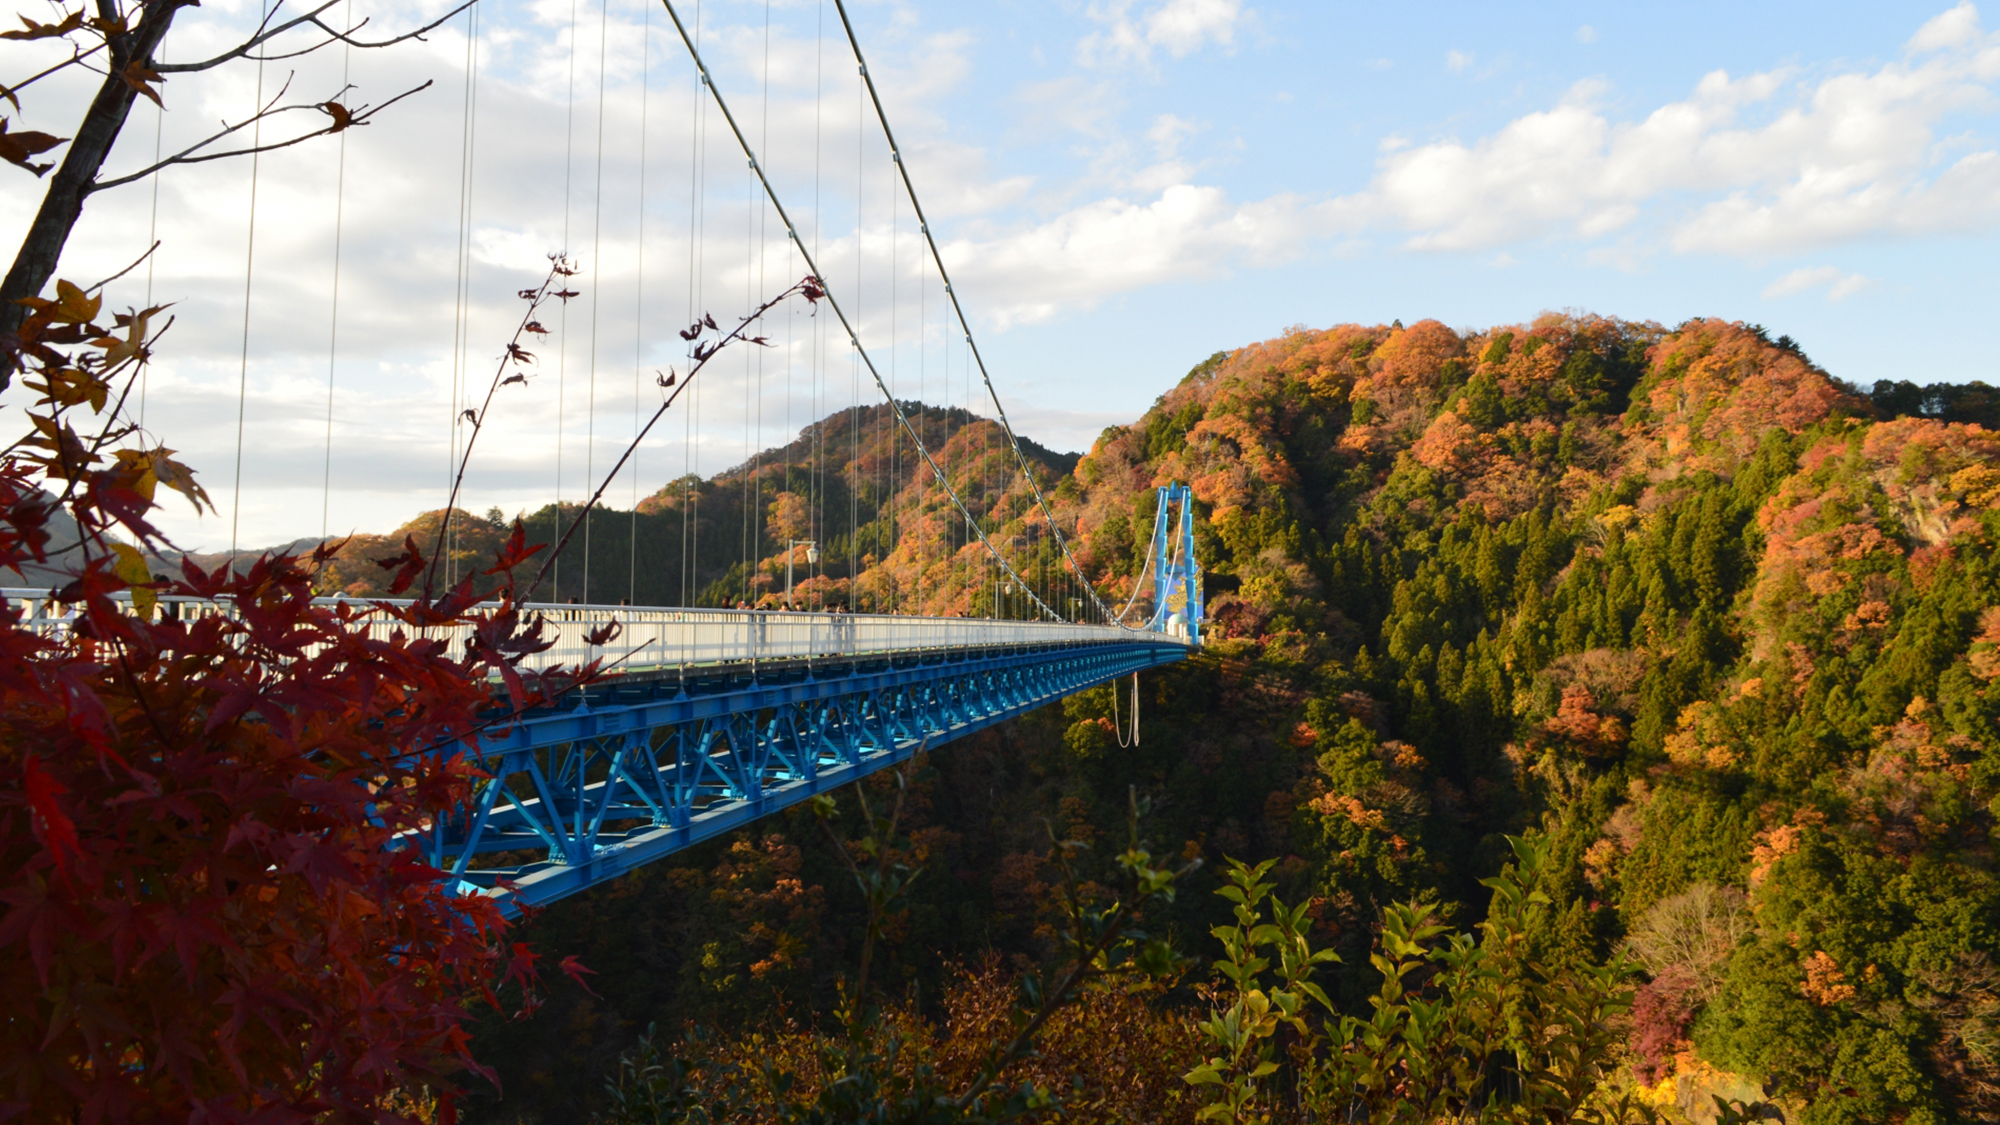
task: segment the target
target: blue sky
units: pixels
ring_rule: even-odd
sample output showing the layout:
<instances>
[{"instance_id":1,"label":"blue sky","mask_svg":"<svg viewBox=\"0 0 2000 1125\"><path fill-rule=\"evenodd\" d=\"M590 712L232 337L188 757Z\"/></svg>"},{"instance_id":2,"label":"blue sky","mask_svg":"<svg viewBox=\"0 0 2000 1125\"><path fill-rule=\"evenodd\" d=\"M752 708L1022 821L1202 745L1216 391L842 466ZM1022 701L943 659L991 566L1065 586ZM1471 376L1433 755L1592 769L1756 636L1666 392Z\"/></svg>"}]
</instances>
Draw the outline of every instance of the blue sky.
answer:
<instances>
[{"instance_id":1,"label":"blue sky","mask_svg":"<svg viewBox=\"0 0 2000 1125\"><path fill-rule=\"evenodd\" d=\"M1433 318L1475 329L1568 308L1665 323L1704 314L1767 324L1843 379L2000 380L1988 341L2000 210L2000 41L1973 3L1373 4L1160 0L999 0L980 4L854 1L851 7L904 151L1003 397L1023 432L1060 448L1083 448L1103 425L1132 420L1197 360L1299 325ZM652 369L685 362L674 331L691 308L728 316L800 271L726 135L696 111L691 67L662 10L637 0L485 4L478 29L469 218L460 226L468 25L351 61L361 101L435 79L437 84L348 138L343 191L339 147L323 141L269 157L259 165L256 264L246 319L244 281L250 176L241 162L177 170L161 182L94 198L62 272L94 280L130 260L155 230L164 242L151 284L181 315L148 390L148 425L204 470L223 514L169 525L190 546L268 542L329 529L385 529L442 500L453 413L478 386L546 252L566 247L584 261L583 289L532 387L501 404L470 475L469 507L531 508L601 472L629 436ZM702 49L845 303L901 396L965 403L964 369L906 204L891 202L887 146L858 112L856 77L828 0L704 0ZM699 404L645 444L637 477L612 488L620 504L682 472L719 470L857 395L845 343L791 308L773 326L781 347L710 369ZM253 70L170 82L164 120L137 111L114 166L148 154L157 119L168 147L254 99ZM223 43L257 14L245 0L211 0L177 29L176 58ZM339 88L341 59L330 52L299 62L292 86L315 100ZM27 118L52 132L87 90L49 88ZM445 5L352 1L385 30ZM32 203L23 181L0 201L0 228L18 233ZM332 347L335 207L341 220L339 334Z\"/></svg>"}]
</instances>

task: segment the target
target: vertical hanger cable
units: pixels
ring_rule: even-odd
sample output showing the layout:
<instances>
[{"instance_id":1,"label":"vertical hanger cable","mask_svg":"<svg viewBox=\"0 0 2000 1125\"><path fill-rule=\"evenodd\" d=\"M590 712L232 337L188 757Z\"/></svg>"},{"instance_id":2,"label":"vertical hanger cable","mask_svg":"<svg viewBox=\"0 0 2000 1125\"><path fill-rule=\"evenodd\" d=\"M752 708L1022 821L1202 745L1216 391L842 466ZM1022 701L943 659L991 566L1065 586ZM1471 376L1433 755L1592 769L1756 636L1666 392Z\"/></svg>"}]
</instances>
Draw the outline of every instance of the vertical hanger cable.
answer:
<instances>
[{"instance_id":1,"label":"vertical hanger cable","mask_svg":"<svg viewBox=\"0 0 2000 1125\"><path fill-rule=\"evenodd\" d=\"M240 510L245 423L247 408L247 363L251 321L256 219L260 165L262 98L264 62L260 56L256 72L256 108L259 116L253 124L251 173L246 237L244 307L239 375L239 393L234 476L232 491L232 510L229 567L232 573L236 570L236 552L239 546ZM263 14L268 19L270 4L266 1Z\"/></svg>"},{"instance_id":2,"label":"vertical hanger cable","mask_svg":"<svg viewBox=\"0 0 2000 1125\"><path fill-rule=\"evenodd\" d=\"M705 178L707 99L701 87L708 79L703 73L694 91L695 100L690 163L690 221L688 315L690 323L700 316L705 269ZM695 441L704 386L699 383L690 389L690 409L684 414L683 541L687 562L683 569L683 605L699 598L699 459ZM694 36L698 46L703 26L703 4L696 0Z\"/></svg>"},{"instance_id":3,"label":"vertical hanger cable","mask_svg":"<svg viewBox=\"0 0 2000 1125\"><path fill-rule=\"evenodd\" d=\"M825 458L825 398L824 331L822 321L815 316L812 320L813 352L814 405L812 415L814 428L812 474L812 536L816 541L825 539L826 525L823 508L826 502ZM817 7L815 90L815 138L813 228L815 255L820 252L823 223L822 186L824 75L824 28L825 0L819 0ZM823 577L825 561L830 554L823 545L820 551L821 561L813 564L816 577ZM824 609L823 604L816 604L815 609Z\"/></svg>"},{"instance_id":4,"label":"vertical hanger cable","mask_svg":"<svg viewBox=\"0 0 2000 1125\"><path fill-rule=\"evenodd\" d=\"M476 5L468 9L464 95L462 110L461 162L459 181L459 215L455 254L457 273L454 296L454 329L451 358L445 487L449 505L460 449L461 418L459 413L466 379L466 352L469 346L471 200L476 122L478 9ZM437 549L445 554L444 570L447 587L456 584L455 513L448 508L442 512Z\"/></svg>"},{"instance_id":5,"label":"vertical hanger cable","mask_svg":"<svg viewBox=\"0 0 2000 1125\"><path fill-rule=\"evenodd\" d=\"M602 262L602 221L604 130L607 113L606 91L608 48L608 0L600 0L600 43L596 149L593 191L593 244L591 268L595 282L591 291L591 306L586 423L586 470L584 486L587 491L594 485L594 435L599 323L606 275ZM594 508L584 514L581 601L590 604L590 565Z\"/></svg>"},{"instance_id":6,"label":"vertical hanger cable","mask_svg":"<svg viewBox=\"0 0 2000 1125\"><path fill-rule=\"evenodd\" d=\"M338 142L331 292L329 315L329 333L326 406L323 451L322 517L321 538L323 543L329 533L331 465L337 350L342 241L343 237L346 130L341 130ZM344 94L350 88L352 44L343 43L343 71L341 88ZM351 27L351 0L343 8L343 24Z\"/></svg>"},{"instance_id":7,"label":"vertical hanger cable","mask_svg":"<svg viewBox=\"0 0 2000 1125\"><path fill-rule=\"evenodd\" d=\"M577 46L578 0L571 0L566 106L565 162L562 256L570 256L570 226L572 207L576 52ZM555 502L552 533L558 535L563 524L564 432L565 428L568 300L561 301L558 331L558 390L557 401ZM561 602L560 556L560 552L551 562L551 601Z\"/></svg>"},{"instance_id":8,"label":"vertical hanger cable","mask_svg":"<svg viewBox=\"0 0 2000 1125\"><path fill-rule=\"evenodd\" d=\"M155 248L158 244L158 219L160 184L160 177L157 173L152 177L148 245ZM149 370L151 365L142 365L140 371L140 386L138 424L142 432L145 424ZM155 120L156 125L154 163L159 164L162 152L164 113L163 106L156 105ZM155 252L148 250L145 307L149 308L153 306ZM164 41L156 49L155 62L164 62L166 58Z\"/></svg>"},{"instance_id":9,"label":"vertical hanger cable","mask_svg":"<svg viewBox=\"0 0 2000 1125\"><path fill-rule=\"evenodd\" d=\"M1001 403L972 336L969 322L952 287L933 234L929 230L907 166L900 158L900 149L887 120L886 113L868 70L843 0L834 0L876 118L890 147L904 191L912 201L927 249L945 284L945 292L967 342L970 356L977 366L996 412L996 421L1005 434L1021 477L1056 538L1056 546L1068 567L1081 571L1057 527L1052 509L1037 480ZM1101 611L1108 612L1093 586L1087 586L1094 607Z\"/></svg>"},{"instance_id":10,"label":"vertical hanger cable","mask_svg":"<svg viewBox=\"0 0 2000 1125\"><path fill-rule=\"evenodd\" d=\"M633 404L634 441L638 441L642 411L645 309L644 301L646 216L647 199L646 185L650 89L650 51L651 5L642 3L644 14L640 47L642 62L642 91L638 157L638 222L634 298L635 317L634 326L635 350ZM630 527L628 537L628 605L636 605L637 542L639 537L640 450L635 446L632 463Z\"/></svg>"},{"instance_id":11,"label":"vertical hanger cable","mask_svg":"<svg viewBox=\"0 0 2000 1125\"><path fill-rule=\"evenodd\" d=\"M754 150L728 106L727 101L717 89L695 43L672 0L662 0L680 35L740 150L748 157L766 198L803 257L806 249L773 185L756 162ZM894 397L879 368L859 340L857 324L830 287L821 298L827 311L839 319L860 362L866 365L872 379L887 401L883 417L893 415L897 428L911 440L932 474L940 479L945 474L922 441L900 403ZM1021 577L1017 569L998 555L996 546L982 533L982 544L1012 579L1021 582L1023 594L1038 614L1053 621L1061 619ZM963 499L954 492L951 497L960 514L967 514ZM808 270L825 279L815 260L807 259Z\"/></svg>"}]
</instances>

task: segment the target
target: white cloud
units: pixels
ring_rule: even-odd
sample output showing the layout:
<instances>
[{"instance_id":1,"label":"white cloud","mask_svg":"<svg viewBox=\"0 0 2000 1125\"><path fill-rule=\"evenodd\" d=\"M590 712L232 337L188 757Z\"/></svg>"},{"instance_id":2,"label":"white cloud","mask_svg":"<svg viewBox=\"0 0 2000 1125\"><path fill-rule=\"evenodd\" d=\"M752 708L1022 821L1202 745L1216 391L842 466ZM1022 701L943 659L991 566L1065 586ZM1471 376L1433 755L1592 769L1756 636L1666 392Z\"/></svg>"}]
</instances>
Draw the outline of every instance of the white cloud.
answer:
<instances>
[{"instance_id":1,"label":"white cloud","mask_svg":"<svg viewBox=\"0 0 2000 1125\"><path fill-rule=\"evenodd\" d=\"M1199 129L1195 124L1171 113L1157 115L1146 136L1154 145L1159 159L1170 159L1177 155L1180 143Z\"/></svg>"},{"instance_id":2,"label":"white cloud","mask_svg":"<svg viewBox=\"0 0 2000 1125\"><path fill-rule=\"evenodd\" d=\"M1186 57L1211 43L1227 48L1234 43L1238 25L1251 15L1240 0L1163 0L1135 12L1135 0L1102 0L1091 5L1086 13L1104 28L1080 40L1077 57L1087 65L1109 62L1146 62L1157 47L1176 58Z\"/></svg>"},{"instance_id":3,"label":"white cloud","mask_svg":"<svg viewBox=\"0 0 2000 1125\"><path fill-rule=\"evenodd\" d=\"M1595 42L1599 36L1597 32L1591 25L1585 24L1579 27L1574 34L1575 41L1582 44L1590 44Z\"/></svg>"},{"instance_id":4,"label":"white cloud","mask_svg":"<svg viewBox=\"0 0 2000 1125\"><path fill-rule=\"evenodd\" d=\"M1966 45L1977 41L1980 37L1979 17L1975 5L1968 0L1963 0L1956 7L1929 20L1912 38L1906 46L1913 52L1929 51Z\"/></svg>"},{"instance_id":5,"label":"white cloud","mask_svg":"<svg viewBox=\"0 0 2000 1125\"><path fill-rule=\"evenodd\" d=\"M1785 69L1734 78L1719 70L1704 77L1688 98L1658 108L1640 120L1615 121L1603 107L1608 87L1600 81L1579 82L1555 107L1523 116L1471 144L1453 139L1386 151L1372 185L1346 200L1354 211L1408 232L1410 247L1435 250L1478 249L1557 233L1591 239L1651 222L1678 251L1750 255L1798 252L1866 237L1916 235L1986 227L2000 221L2000 153L1959 136L1940 139L1938 129L1953 114L1993 111L2000 72L2000 36L1982 31L1971 4L1963 4L1926 23L1909 42L1905 58L1869 71L1848 71L1801 83ZM1452 52L1451 65L1469 64L1470 57Z\"/></svg>"},{"instance_id":6,"label":"white cloud","mask_svg":"<svg viewBox=\"0 0 2000 1125\"><path fill-rule=\"evenodd\" d=\"M1447 52L1446 59L1447 68L1454 72L1460 72L1466 70L1474 63L1474 54L1453 49Z\"/></svg>"},{"instance_id":7,"label":"white cloud","mask_svg":"<svg viewBox=\"0 0 2000 1125\"><path fill-rule=\"evenodd\" d=\"M1093 201L1024 228L997 232L990 237L953 240L942 248L950 270L965 279L964 292L978 294L978 306L1000 326L1043 321L1062 313L1086 308L1110 296L1161 283L1217 274L1240 262L1271 263L1295 257L1307 237L1329 233L1336 225L1325 210L1286 195L1248 204L1232 202L1220 188L1182 184L1166 188L1147 203L1115 198Z\"/></svg>"},{"instance_id":8,"label":"white cloud","mask_svg":"<svg viewBox=\"0 0 2000 1125\"><path fill-rule=\"evenodd\" d=\"M1817 288L1826 287L1828 300L1838 302L1861 291L1871 284L1869 279L1858 273L1846 273L1833 266L1804 267L1790 271L1765 288L1762 294L1766 299L1794 295Z\"/></svg>"}]
</instances>

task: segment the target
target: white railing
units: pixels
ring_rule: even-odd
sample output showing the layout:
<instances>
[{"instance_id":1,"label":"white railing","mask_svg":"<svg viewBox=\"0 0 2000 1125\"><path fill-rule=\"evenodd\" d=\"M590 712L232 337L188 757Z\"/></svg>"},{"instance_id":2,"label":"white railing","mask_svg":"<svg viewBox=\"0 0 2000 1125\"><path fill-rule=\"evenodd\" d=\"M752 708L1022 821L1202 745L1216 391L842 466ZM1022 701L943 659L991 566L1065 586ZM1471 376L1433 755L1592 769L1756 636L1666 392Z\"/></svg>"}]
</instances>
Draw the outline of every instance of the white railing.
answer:
<instances>
[{"instance_id":1,"label":"white railing","mask_svg":"<svg viewBox=\"0 0 2000 1125\"><path fill-rule=\"evenodd\" d=\"M626 669L1049 643L1107 643L1139 640L1187 644L1187 638L1114 626L948 617L942 618L860 614L555 604L532 604L525 608L541 615L556 644L533 661L536 666L573 665L600 658ZM28 610L27 625L53 634L65 630L71 616L42 589L0 589L0 596ZM362 612L361 623L375 637L413 631L377 607L384 604L407 607L408 600L320 598L315 605L349 604ZM187 618L234 612L229 603L171 596L161 598L166 613ZM603 645L588 645L586 635L615 620L621 627L618 635ZM470 629L465 625L428 630L457 646ZM129 603L128 594L114 596Z\"/></svg>"}]
</instances>

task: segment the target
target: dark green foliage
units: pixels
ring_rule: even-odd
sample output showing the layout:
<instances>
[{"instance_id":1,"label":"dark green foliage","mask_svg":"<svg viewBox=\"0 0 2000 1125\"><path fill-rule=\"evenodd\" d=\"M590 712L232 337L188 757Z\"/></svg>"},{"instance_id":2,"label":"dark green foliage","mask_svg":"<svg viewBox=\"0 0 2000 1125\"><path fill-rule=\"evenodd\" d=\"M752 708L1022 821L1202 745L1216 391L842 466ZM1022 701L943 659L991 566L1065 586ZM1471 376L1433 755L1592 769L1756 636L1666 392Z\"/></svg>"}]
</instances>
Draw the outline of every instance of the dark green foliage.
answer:
<instances>
[{"instance_id":1,"label":"dark green foliage","mask_svg":"<svg viewBox=\"0 0 2000 1125\"><path fill-rule=\"evenodd\" d=\"M1387 907L1410 902L1409 929L1478 927L1494 907L1485 880L1517 857L1507 837L1540 833L1535 910L1509 909L1526 981L1596 981L1633 927L1699 887L1736 895L1749 935L1703 964L1654 967L1644 1056L1662 1068L1688 1050L1748 1091L1768 1086L1795 1122L1949 1122L2000 1119L2000 890L1993 876L2000 756L2000 443L1945 421L1986 420L1984 389L1876 388L1877 422L1787 341L1750 326L1691 320L1677 331L1594 318L1552 317L1472 339L1370 328L1305 332L1209 357L1134 426L1109 430L1054 495L1088 528L1089 564L1121 603L1147 552L1157 479L1194 481L1212 616L1207 651L1141 683L1142 739L1130 746L1130 681L1083 693L1012 726L942 748L913 784L910 833L928 855L883 943L878 979L934 996L942 961L997 951L1027 966L1051 955L1039 826L1100 840L1117 832L1131 788L1150 809L1150 832L1189 857L1246 857L1300 917L1288 925L1313 948L1339 953L1315 977L1340 1015L1368 1019L1386 971L1369 961ZM550 1006L572 1038L560 1052L497 1027L526 1076L604 1069L648 1020L695 1019L732 1030L760 1006L781 1001L807 1021L829 1014L866 905L796 816L678 859L674 868L566 905L586 962L636 982L610 1003L558 995ZM830 536L840 560L878 552L892 540L880 489L861 473ZM1149 922L1201 957L1230 913L1198 892L1158 906ZM820 907L770 897L783 875L823 894ZM743 579L725 550L704 574L720 593ZM731 543L727 522L700 534Z\"/></svg>"},{"instance_id":2,"label":"dark green foliage","mask_svg":"<svg viewBox=\"0 0 2000 1125\"><path fill-rule=\"evenodd\" d=\"M1962 383L1939 382L1923 386L1907 381L1882 380L1875 383L1868 396L1877 408L1892 417L1919 417L1951 422L1975 423L1991 429L2000 429L2000 390L1978 380Z\"/></svg>"}]
</instances>

